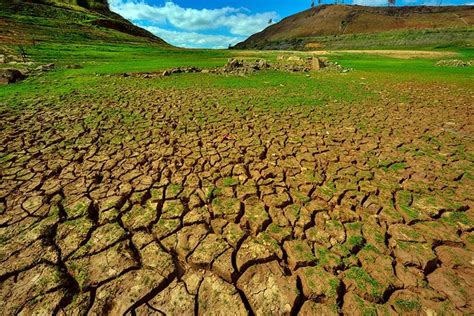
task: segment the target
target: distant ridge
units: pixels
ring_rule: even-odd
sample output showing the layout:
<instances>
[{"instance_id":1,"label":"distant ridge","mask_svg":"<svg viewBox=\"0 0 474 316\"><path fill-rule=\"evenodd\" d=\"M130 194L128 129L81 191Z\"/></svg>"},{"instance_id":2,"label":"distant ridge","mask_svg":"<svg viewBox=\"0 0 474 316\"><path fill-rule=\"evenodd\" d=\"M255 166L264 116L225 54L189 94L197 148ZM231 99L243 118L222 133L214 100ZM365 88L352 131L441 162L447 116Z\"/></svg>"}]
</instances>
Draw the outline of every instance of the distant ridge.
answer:
<instances>
[{"instance_id":1,"label":"distant ridge","mask_svg":"<svg viewBox=\"0 0 474 316\"><path fill-rule=\"evenodd\" d=\"M327 42L332 42L326 37L337 37L358 34L370 34L399 31L417 31L422 30L459 29L472 31L474 24L474 6L450 6L440 7L418 6L394 7L374 7L342 5L322 5L290 16L258 33L251 36L243 42L238 44L233 48L242 49L302 49L323 48ZM469 31L471 39L473 34Z\"/></svg>"}]
</instances>

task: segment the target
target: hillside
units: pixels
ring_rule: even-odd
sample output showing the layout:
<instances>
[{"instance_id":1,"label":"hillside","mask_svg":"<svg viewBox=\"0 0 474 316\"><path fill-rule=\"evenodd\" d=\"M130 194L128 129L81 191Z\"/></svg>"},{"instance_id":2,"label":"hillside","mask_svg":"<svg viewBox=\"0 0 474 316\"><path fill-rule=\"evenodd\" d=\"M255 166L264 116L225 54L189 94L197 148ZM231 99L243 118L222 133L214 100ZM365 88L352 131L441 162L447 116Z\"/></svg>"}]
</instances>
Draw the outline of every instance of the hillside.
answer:
<instances>
[{"instance_id":1,"label":"hillside","mask_svg":"<svg viewBox=\"0 0 474 316\"><path fill-rule=\"evenodd\" d=\"M253 35L243 42L238 44L233 48L242 49L310 49L330 47L359 48L368 48L374 34L376 38L374 46L384 45L413 47L421 45L433 45L458 43L465 46L474 43L473 29L474 23L474 6L429 7L423 6L399 7L374 7L339 5L324 5L307 10L286 18L280 22L270 26L261 32ZM420 32L424 33L420 44ZM380 36L384 34L389 36Z\"/></svg>"},{"instance_id":2,"label":"hillside","mask_svg":"<svg viewBox=\"0 0 474 316\"><path fill-rule=\"evenodd\" d=\"M168 45L161 39L149 32L134 25L119 15L110 11L106 0L47 0L25 1L12 1L0 0L0 43L4 45L34 45L43 42L79 43L84 41L91 42L124 43L149 42L161 45Z\"/></svg>"},{"instance_id":3,"label":"hillside","mask_svg":"<svg viewBox=\"0 0 474 316\"><path fill-rule=\"evenodd\" d=\"M96 11L101 11L105 12L109 11L108 0L23 0L21 1L16 1L19 2L40 3L50 5L67 7L76 6Z\"/></svg>"}]
</instances>

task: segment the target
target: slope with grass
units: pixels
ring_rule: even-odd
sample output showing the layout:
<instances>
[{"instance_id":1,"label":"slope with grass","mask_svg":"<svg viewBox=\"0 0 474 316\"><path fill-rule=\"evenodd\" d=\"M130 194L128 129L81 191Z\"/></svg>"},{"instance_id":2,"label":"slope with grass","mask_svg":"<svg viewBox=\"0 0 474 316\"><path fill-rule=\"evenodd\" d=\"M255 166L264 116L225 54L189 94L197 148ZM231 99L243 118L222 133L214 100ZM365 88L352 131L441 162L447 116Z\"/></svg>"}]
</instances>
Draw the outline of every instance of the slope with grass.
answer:
<instances>
[{"instance_id":1,"label":"slope with grass","mask_svg":"<svg viewBox=\"0 0 474 316\"><path fill-rule=\"evenodd\" d=\"M89 1L91 2L76 1L79 5L74 1L69 2L59 1L23 2L14 2L2 0L0 4L0 43L2 47L18 45L33 46L40 43L66 43L73 44L81 42L130 43L142 42L166 46L166 42L147 31L134 25L125 19L109 10L105 3Z\"/></svg>"},{"instance_id":2,"label":"slope with grass","mask_svg":"<svg viewBox=\"0 0 474 316\"><path fill-rule=\"evenodd\" d=\"M282 52L178 49L114 31L80 33L91 28L77 24L26 47L30 60L40 63L55 62L55 69L0 88L0 309L3 315L152 315L263 314L320 315L431 314L444 315L473 314L472 286L474 243L474 206L471 195L474 184L474 131L470 115L473 111L474 68L434 67L439 58L473 59L473 50L456 48L449 52L401 52L327 51L325 57L353 70L348 72L328 71L301 72L263 71L244 76L189 72L163 77L163 69L180 66L214 67L225 64L229 56L250 59L264 58L274 64ZM43 20L16 13L13 17L17 32ZM79 63L83 68L74 70L66 66ZM307 57L308 52L283 53ZM157 73L151 77L133 72Z\"/></svg>"},{"instance_id":3,"label":"slope with grass","mask_svg":"<svg viewBox=\"0 0 474 316\"><path fill-rule=\"evenodd\" d=\"M450 45L465 46L474 44L474 7L470 6L438 7L376 7L329 5L325 5L307 10L284 19L280 22L271 26L259 33L253 35L243 42L236 45L235 49L295 49L338 48L355 49L389 47L424 47L440 45Z\"/></svg>"}]
</instances>

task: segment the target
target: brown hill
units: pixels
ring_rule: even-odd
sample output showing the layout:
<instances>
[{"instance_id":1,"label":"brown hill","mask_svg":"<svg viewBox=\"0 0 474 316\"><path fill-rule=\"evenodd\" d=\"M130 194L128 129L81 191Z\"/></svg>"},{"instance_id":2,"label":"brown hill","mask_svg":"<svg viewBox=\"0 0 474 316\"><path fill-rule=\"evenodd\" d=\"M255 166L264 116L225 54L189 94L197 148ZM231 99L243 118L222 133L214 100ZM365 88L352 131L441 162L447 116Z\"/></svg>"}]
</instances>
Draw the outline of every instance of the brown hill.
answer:
<instances>
[{"instance_id":1,"label":"brown hill","mask_svg":"<svg viewBox=\"0 0 474 316\"><path fill-rule=\"evenodd\" d=\"M270 26L261 32L253 35L243 42L236 45L235 48L242 49L255 49L278 48L278 43L288 43L295 40L307 43L304 39L326 36L336 36L352 34L369 34L393 31L409 30L434 29L472 28L474 24L474 6L458 6L436 7L419 6L395 7L374 7L339 5L324 5L307 10L286 18L280 22Z\"/></svg>"}]
</instances>

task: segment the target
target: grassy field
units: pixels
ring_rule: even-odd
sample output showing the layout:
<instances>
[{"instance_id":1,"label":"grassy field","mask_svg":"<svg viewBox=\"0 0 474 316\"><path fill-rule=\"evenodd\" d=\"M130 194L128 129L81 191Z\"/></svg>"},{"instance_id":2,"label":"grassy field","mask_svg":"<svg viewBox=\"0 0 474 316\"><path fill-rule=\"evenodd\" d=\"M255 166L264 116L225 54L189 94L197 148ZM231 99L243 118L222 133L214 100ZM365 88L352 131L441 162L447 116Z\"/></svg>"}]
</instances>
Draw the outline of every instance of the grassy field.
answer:
<instances>
[{"instance_id":1,"label":"grassy field","mask_svg":"<svg viewBox=\"0 0 474 316\"><path fill-rule=\"evenodd\" d=\"M107 82L105 75L144 72L159 72L173 67L192 66L211 68L223 66L231 57L254 58L263 58L275 63L278 52L211 50L189 50L169 48L146 44L76 44L47 43L26 47L26 53L37 64L55 63L58 69L38 77L32 77L18 84L4 87L0 90L0 96L3 100L2 107L14 107L38 96L45 95L58 98L74 91L94 91L101 82ZM297 91L301 99L308 101L317 99L321 101L333 99L352 100L365 97L358 89L359 84L358 80L363 77L370 82L383 84L398 83L411 80L428 83L439 83L456 84L468 87L474 78L473 68L437 67L433 66L440 57L427 59L423 58L406 59L386 57L364 53L348 53L335 51L325 57L353 70L347 74L331 73L312 73L309 78L304 74L290 74L272 71L248 77L226 77L214 75L200 76L198 81L195 75L184 75L146 83L161 86L191 87L197 85L204 87L248 88L271 87L279 87L283 95L292 95ZM460 59L468 61L474 59L474 49L453 49ZM66 65L80 64L83 69L64 69ZM314 90L321 96L313 95ZM13 50L18 48L12 45ZM289 75L293 80L288 80Z\"/></svg>"}]
</instances>

